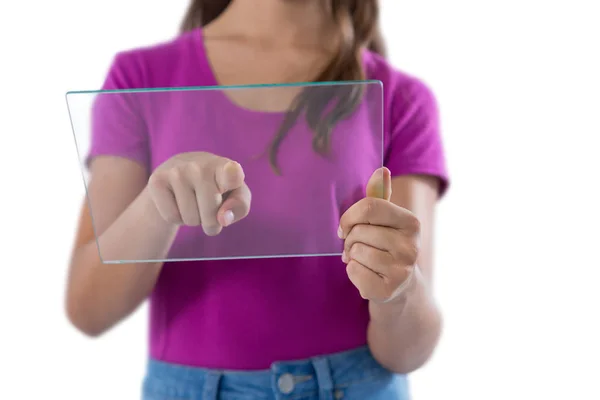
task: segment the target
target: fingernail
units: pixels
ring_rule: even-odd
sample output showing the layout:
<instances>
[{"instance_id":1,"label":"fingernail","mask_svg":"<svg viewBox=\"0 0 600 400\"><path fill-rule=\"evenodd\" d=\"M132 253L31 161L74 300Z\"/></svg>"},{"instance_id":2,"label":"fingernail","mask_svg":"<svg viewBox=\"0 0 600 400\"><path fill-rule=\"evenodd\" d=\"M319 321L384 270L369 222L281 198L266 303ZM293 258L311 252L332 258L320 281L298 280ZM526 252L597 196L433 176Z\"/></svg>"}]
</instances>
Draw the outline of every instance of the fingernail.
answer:
<instances>
[{"instance_id":1,"label":"fingernail","mask_svg":"<svg viewBox=\"0 0 600 400\"><path fill-rule=\"evenodd\" d=\"M346 253L347 252L343 251L342 256L342 260L345 264L347 262L347 258Z\"/></svg>"},{"instance_id":2,"label":"fingernail","mask_svg":"<svg viewBox=\"0 0 600 400\"><path fill-rule=\"evenodd\" d=\"M229 169L233 169L237 167L238 163L234 161L229 161L225 164L224 168L225 170Z\"/></svg>"},{"instance_id":3,"label":"fingernail","mask_svg":"<svg viewBox=\"0 0 600 400\"><path fill-rule=\"evenodd\" d=\"M221 229L223 229L219 226L210 226L204 227L203 225L203 229L206 235L211 236L215 236L219 234Z\"/></svg>"},{"instance_id":4,"label":"fingernail","mask_svg":"<svg viewBox=\"0 0 600 400\"><path fill-rule=\"evenodd\" d=\"M338 237L341 239L343 239L343 232L341 226L339 226L337 232Z\"/></svg>"},{"instance_id":5,"label":"fingernail","mask_svg":"<svg viewBox=\"0 0 600 400\"><path fill-rule=\"evenodd\" d=\"M238 162L233 161L229 161L225 164L224 169L227 172L225 173L231 174L235 173L239 171L243 174L243 170L241 166Z\"/></svg>"},{"instance_id":6,"label":"fingernail","mask_svg":"<svg viewBox=\"0 0 600 400\"><path fill-rule=\"evenodd\" d=\"M232 211L230 210L229 210L224 213L223 217L225 224L225 226L228 226L233 223L234 219L234 215Z\"/></svg>"}]
</instances>

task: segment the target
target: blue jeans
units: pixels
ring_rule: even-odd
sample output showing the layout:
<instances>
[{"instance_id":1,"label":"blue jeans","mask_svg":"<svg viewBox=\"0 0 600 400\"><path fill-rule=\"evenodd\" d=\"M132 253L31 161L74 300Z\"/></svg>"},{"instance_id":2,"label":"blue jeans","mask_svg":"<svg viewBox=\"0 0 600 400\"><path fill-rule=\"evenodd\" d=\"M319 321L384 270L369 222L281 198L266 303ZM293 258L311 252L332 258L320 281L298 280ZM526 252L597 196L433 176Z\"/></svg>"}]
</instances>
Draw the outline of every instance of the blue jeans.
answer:
<instances>
[{"instance_id":1,"label":"blue jeans","mask_svg":"<svg viewBox=\"0 0 600 400\"><path fill-rule=\"evenodd\" d=\"M365 346L355 350L299 361L273 363L270 369L257 371L229 371L206 369L182 366L150 360L146 377L143 386L143 400L318 400L410 400L406 376L393 374L379 365Z\"/></svg>"}]
</instances>

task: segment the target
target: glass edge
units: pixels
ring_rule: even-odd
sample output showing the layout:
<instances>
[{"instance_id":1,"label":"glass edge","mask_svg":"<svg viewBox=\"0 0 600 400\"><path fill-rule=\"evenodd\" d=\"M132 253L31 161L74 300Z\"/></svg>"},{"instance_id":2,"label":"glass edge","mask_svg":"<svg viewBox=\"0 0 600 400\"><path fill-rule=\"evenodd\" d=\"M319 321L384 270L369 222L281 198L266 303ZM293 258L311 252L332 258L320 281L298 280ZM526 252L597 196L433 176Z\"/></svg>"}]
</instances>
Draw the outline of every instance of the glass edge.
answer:
<instances>
[{"instance_id":1,"label":"glass edge","mask_svg":"<svg viewBox=\"0 0 600 400\"><path fill-rule=\"evenodd\" d=\"M335 256L338 257L342 255L342 252L337 253L321 253L299 254L289 254L267 255L234 256L212 257L184 258L174 258L139 260L110 260L102 259L102 264L127 264L136 263L140 264L145 263L168 262L179 262L202 261L224 261L231 260L274 259L296 258L303 257L331 257Z\"/></svg>"},{"instance_id":2,"label":"glass edge","mask_svg":"<svg viewBox=\"0 0 600 400\"><path fill-rule=\"evenodd\" d=\"M68 96L69 92L65 93L65 100L71 133L74 141L76 155L84 188L84 199L90 211L90 215L91 223L99 256L101 263L106 263L102 255L97 233L96 221L92 209L91 202L89 196L89 189L85 177L85 171L87 167L82 159L77 138L77 134L73 120L71 109Z\"/></svg>"},{"instance_id":3,"label":"glass edge","mask_svg":"<svg viewBox=\"0 0 600 400\"><path fill-rule=\"evenodd\" d=\"M382 126L381 135L381 167L384 168L385 166L385 88L382 81L379 81L381 89L380 94L381 116L380 114L381 120L381 128Z\"/></svg>"},{"instance_id":4,"label":"glass edge","mask_svg":"<svg viewBox=\"0 0 600 400\"><path fill-rule=\"evenodd\" d=\"M185 91L216 90L239 89L253 89L262 88L285 87L302 87L343 85L364 84L378 84L383 86L382 80L357 80L355 81L338 81L316 82L289 83L279 84L264 84L242 85L229 85L207 86L189 86L166 88L143 88L121 89L99 90L70 90L65 93L67 100L69 95L84 94L117 93L131 93Z\"/></svg>"}]
</instances>

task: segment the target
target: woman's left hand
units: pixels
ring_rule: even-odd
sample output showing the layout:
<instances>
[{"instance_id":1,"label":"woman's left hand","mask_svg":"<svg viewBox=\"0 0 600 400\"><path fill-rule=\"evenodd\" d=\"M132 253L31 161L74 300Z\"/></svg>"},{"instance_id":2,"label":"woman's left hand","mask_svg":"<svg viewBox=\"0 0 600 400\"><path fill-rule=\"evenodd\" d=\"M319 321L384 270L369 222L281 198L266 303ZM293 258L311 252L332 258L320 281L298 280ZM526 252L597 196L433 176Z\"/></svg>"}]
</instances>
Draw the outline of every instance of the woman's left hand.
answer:
<instances>
[{"instance_id":1,"label":"woman's left hand","mask_svg":"<svg viewBox=\"0 0 600 400\"><path fill-rule=\"evenodd\" d=\"M418 255L418 238L420 231L420 221L409 211L391 202L391 180L390 171L385 167L374 172L367 185L367 197L357 202L346 211L341 218L338 234L344 241L344 250L342 259L347 265L346 269L350 280L357 288L363 298L378 303L386 303L402 297L413 278Z\"/></svg>"}]
</instances>

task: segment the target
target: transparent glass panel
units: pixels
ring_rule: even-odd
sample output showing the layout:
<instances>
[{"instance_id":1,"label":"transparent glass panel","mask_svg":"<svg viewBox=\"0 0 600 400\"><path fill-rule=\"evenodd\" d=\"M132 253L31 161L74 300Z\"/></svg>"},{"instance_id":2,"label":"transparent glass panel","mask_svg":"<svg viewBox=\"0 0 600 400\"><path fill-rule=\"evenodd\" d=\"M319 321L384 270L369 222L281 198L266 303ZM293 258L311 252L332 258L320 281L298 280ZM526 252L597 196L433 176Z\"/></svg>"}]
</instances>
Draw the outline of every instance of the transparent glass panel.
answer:
<instances>
[{"instance_id":1,"label":"transparent glass panel","mask_svg":"<svg viewBox=\"0 0 600 400\"><path fill-rule=\"evenodd\" d=\"M75 91L67 93L67 103L100 257L106 263L341 255L343 243L336 234L340 217L351 205L365 196L367 182L383 164L383 89L380 81L354 82L105 91ZM146 186L129 206L115 206L134 196L133 188ZM230 209L236 218L245 217L229 225L226 219ZM140 171L146 171L146 177L140 182Z\"/></svg>"}]
</instances>

